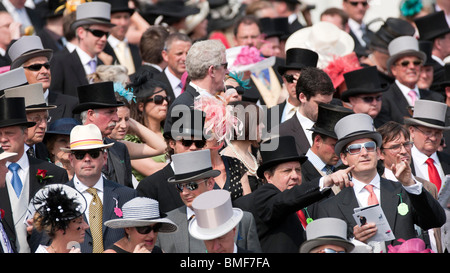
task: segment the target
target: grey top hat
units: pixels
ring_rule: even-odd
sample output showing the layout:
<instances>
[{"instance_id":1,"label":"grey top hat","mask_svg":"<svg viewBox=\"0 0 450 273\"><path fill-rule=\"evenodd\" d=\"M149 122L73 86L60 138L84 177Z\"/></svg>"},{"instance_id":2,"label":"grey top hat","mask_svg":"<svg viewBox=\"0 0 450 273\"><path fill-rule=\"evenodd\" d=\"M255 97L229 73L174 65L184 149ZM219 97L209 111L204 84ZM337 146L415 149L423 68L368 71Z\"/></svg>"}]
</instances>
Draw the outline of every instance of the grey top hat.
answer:
<instances>
[{"instance_id":1,"label":"grey top hat","mask_svg":"<svg viewBox=\"0 0 450 273\"><path fill-rule=\"evenodd\" d=\"M355 140L363 138L369 138L373 139L376 143L379 148L382 142L382 137L380 133L375 130L373 123L373 119L367 114L358 113L356 114L352 114L344 117L337 122L334 128L338 140L335 146L335 152L339 155L344 147L349 143Z\"/></svg>"},{"instance_id":2,"label":"grey top hat","mask_svg":"<svg viewBox=\"0 0 450 273\"><path fill-rule=\"evenodd\" d=\"M110 22L111 8L111 4L106 2L98 1L93 2L87 2L82 4L77 7L76 14L76 20L72 23L71 27L73 30L82 25L99 24L106 25L111 27L116 26Z\"/></svg>"},{"instance_id":3,"label":"grey top hat","mask_svg":"<svg viewBox=\"0 0 450 273\"><path fill-rule=\"evenodd\" d=\"M415 102L413 110L413 118L405 118L404 122L407 125L416 125L428 127L436 129L446 130L450 130L450 126L445 126L446 113L448 106L444 103L428 100L419 100Z\"/></svg>"},{"instance_id":4,"label":"grey top hat","mask_svg":"<svg viewBox=\"0 0 450 273\"><path fill-rule=\"evenodd\" d=\"M49 49L44 49L42 42L39 36L23 36L11 45L8 51L8 55L12 61L11 66L11 70L19 67L28 60L35 57L42 56L46 56L49 62L53 55L53 50Z\"/></svg>"},{"instance_id":5,"label":"grey top hat","mask_svg":"<svg viewBox=\"0 0 450 273\"><path fill-rule=\"evenodd\" d=\"M220 170L213 170L212 168L210 150L206 148L205 150L201 150L172 155L172 158L174 170L174 176L169 178L168 181L170 183L186 183L195 180L212 177L216 177L220 174Z\"/></svg>"},{"instance_id":6,"label":"grey top hat","mask_svg":"<svg viewBox=\"0 0 450 273\"><path fill-rule=\"evenodd\" d=\"M243 216L243 212L241 209L232 207L231 196L229 191L220 189L218 190L212 190L202 193L194 199L192 206L195 213L195 217L189 224L189 233L195 238L202 240L211 240L222 236L232 230L236 226L238 225Z\"/></svg>"},{"instance_id":7,"label":"grey top hat","mask_svg":"<svg viewBox=\"0 0 450 273\"><path fill-rule=\"evenodd\" d=\"M139 227L146 226L156 223L160 223L161 225L159 232L165 233L169 233L177 231L178 226L169 219L164 217L166 215L160 215L159 205L158 201L150 198L144 197L135 197L124 204L122 208L123 218L109 220L104 223L107 227L114 228Z\"/></svg>"},{"instance_id":8,"label":"grey top hat","mask_svg":"<svg viewBox=\"0 0 450 273\"><path fill-rule=\"evenodd\" d=\"M307 240L301 245L300 249L300 253L309 253L313 249L319 246L327 244L337 245L342 247L346 249L346 252L350 252L355 248L354 244L350 242L347 238L347 226L346 222L342 220L337 218L322 218L315 220L309 224L306 228L306 232Z\"/></svg>"},{"instance_id":9,"label":"grey top hat","mask_svg":"<svg viewBox=\"0 0 450 273\"><path fill-rule=\"evenodd\" d=\"M20 67L19 68L13 69L4 73L0 74L0 91L7 89L19 86L28 84L28 83L24 70L24 68ZM0 92L0 95L4 94L2 93L4 92Z\"/></svg>"},{"instance_id":10,"label":"grey top hat","mask_svg":"<svg viewBox=\"0 0 450 273\"><path fill-rule=\"evenodd\" d=\"M392 64L400 58L407 56L415 56L422 60L424 64L427 58L426 54L422 51L420 51L419 46L418 40L414 37L410 36L401 36L396 38L389 43L388 50L390 56L387 61L387 68L389 72Z\"/></svg>"},{"instance_id":11,"label":"grey top hat","mask_svg":"<svg viewBox=\"0 0 450 273\"><path fill-rule=\"evenodd\" d=\"M56 108L58 106L52 105L47 105L44 97L42 83L36 83L34 84L26 85L13 88L5 90L5 97L25 97L25 109L28 113L30 111L47 110Z\"/></svg>"}]
</instances>

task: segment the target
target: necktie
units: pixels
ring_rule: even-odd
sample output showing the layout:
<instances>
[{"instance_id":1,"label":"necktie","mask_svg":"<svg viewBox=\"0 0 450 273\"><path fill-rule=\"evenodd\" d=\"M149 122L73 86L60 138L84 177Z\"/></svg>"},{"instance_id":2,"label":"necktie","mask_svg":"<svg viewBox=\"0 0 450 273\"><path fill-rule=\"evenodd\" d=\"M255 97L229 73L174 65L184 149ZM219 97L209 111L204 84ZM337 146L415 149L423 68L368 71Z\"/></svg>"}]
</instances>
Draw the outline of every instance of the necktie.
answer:
<instances>
[{"instance_id":1,"label":"necktie","mask_svg":"<svg viewBox=\"0 0 450 273\"><path fill-rule=\"evenodd\" d=\"M90 67L90 72L91 70L90 74L94 73L95 71L96 73L96 63L95 59L93 59L88 62L88 63Z\"/></svg>"},{"instance_id":2,"label":"necktie","mask_svg":"<svg viewBox=\"0 0 450 273\"><path fill-rule=\"evenodd\" d=\"M306 219L306 218L303 211L301 210L299 210L296 212L299 219L304 229L306 229L307 224Z\"/></svg>"},{"instance_id":3,"label":"necktie","mask_svg":"<svg viewBox=\"0 0 450 273\"><path fill-rule=\"evenodd\" d=\"M365 26L361 26L362 36L362 38L365 44L364 46L368 46L370 42L370 38L367 32L367 30Z\"/></svg>"},{"instance_id":4,"label":"necktie","mask_svg":"<svg viewBox=\"0 0 450 273\"><path fill-rule=\"evenodd\" d=\"M34 149L31 145L27 151L27 155L31 157L36 157L35 154Z\"/></svg>"},{"instance_id":5,"label":"necktie","mask_svg":"<svg viewBox=\"0 0 450 273\"><path fill-rule=\"evenodd\" d=\"M426 161L426 162L428 166L428 173L430 182L431 182L436 185L437 189L438 193L441 187L441 179L438 171L434 164L434 160L432 158L428 158Z\"/></svg>"},{"instance_id":6,"label":"necktie","mask_svg":"<svg viewBox=\"0 0 450 273\"><path fill-rule=\"evenodd\" d=\"M332 174L334 171L334 167L331 165L327 165L329 164L325 165L324 170L323 170L326 174L327 175Z\"/></svg>"},{"instance_id":7,"label":"necktie","mask_svg":"<svg viewBox=\"0 0 450 273\"><path fill-rule=\"evenodd\" d=\"M3 227L1 220L0 221L0 227L1 239L4 243L7 249L6 248L6 252L4 249L4 253L13 253L13 251L9 240L7 236L6 232ZM1 243L0 246L1 248Z\"/></svg>"},{"instance_id":8,"label":"necktie","mask_svg":"<svg viewBox=\"0 0 450 273\"><path fill-rule=\"evenodd\" d=\"M365 186L365 187L369 192L370 194L368 200L368 206L375 205L379 203L375 194L373 190L373 185L369 185L371 184Z\"/></svg>"},{"instance_id":9,"label":"necktie","mask_svg":"<svg viewBox=\"0 0 450 273\"><path fill-rule=\"evenodd\" d=\"M411 98L412 102L411 106L414 106L415 104L415 103L417 96L416 92L414 90L410 90L408 94Z\"/></svg>"},{"instance_id":10,"label":"necktie","mask_svg":"<svg viewBox=\"0 0 450 273\"><path fill-rule=\"evenodd\" d=\"M8 167L8 168L12 173L13 174L11 182L17 196L18 197L20 196L22 189L23 185L21 180L17 172L20 167L20 165L16 163L11 163Z\"/></svg>"},{"instance_id":11,"label":"necktie","mask_svg":"<svg viewBox=\"0 0 450 273\"><path fill-rule=\"evenodd\" d=\"M124 66L128 69L128 73L129 75L134 73L135 71L134 65L131 54L127 45L125 41L120 41L117 45L117 49L115 50L116 56L119 61L120 64Z\"/></svg>"},{"instance_id":12,"label":"necktie","mask_svg":"<svg viewBox=\"0 0 450 273\"><path fill-rule=\"evenodd\" d=\"M92 200L89 206L89 224L93 240L93 253L100 253L104 251L103 242L103 238L102 229L103 221L102 216L103 208L102 203L99 197L95 188L88 188L87 191L89 193L93 196Z\"/></svg>"}]
</instances>

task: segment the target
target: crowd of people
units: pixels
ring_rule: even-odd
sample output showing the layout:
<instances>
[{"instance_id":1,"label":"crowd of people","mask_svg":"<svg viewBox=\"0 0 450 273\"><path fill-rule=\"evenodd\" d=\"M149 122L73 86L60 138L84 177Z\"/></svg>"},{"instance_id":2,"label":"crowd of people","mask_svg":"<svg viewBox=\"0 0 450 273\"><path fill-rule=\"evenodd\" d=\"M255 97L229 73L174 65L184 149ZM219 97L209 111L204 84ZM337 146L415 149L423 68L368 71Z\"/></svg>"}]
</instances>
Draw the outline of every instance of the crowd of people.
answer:
<instances>
[{"instance_id":1,"label":"crowd of people","mask_svg":"<svg viewBox=\"0 0 450 273\"><path fill-rule=\"evenodd\" d=\"M366 0L342 0L342 6L325 9L316 23L310 18L313 7L297 0L231 0L225 1L138 0L66 1L62 0L34 1L3 0L0 4L0 175L0 253L347 253L450 252L450 133L450 65L446 64L450 51L450 1L402 0L399 7L400 17L385 18L377 30L363 19L371 3Z\"/></svg>"}]
</instances>

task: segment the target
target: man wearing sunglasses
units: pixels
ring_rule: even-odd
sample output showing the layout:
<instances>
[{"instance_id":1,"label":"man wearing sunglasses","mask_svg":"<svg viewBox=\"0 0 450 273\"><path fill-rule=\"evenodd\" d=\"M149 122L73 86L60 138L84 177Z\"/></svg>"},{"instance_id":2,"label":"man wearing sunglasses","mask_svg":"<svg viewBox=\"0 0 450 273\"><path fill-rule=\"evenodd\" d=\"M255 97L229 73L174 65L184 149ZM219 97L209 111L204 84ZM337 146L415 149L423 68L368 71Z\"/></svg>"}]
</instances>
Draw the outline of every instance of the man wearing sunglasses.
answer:
<instances>
[{"instance_id":1,"label":"man wearing sunglasses","mask_svg":"<svg viewBox=\"0 0 450 273\"><path fill-rule=\"evenodd\" d=\"M104 63L97 57L105 48L110 29L115 25L110 22L111 11L111 5L106 2L96 1L94 2L87 2L78 6L76 12L76 20L72 23L71 27L75 32L78 41L78 45L72 53L64 53L55 55L52 64L54 74L51 83L51 89L57 90L65 94L77 97L77 86L88 84L87 75L95 72L97 66Z\"/></svg>"},{"instance_id":2,"label":"man wearing sunglasses","mask_svg":"<svg viewBox=\"0 0 450 273\"><path fill-rule=\"evenodd\" d=\"M352 37L355 42L355 53L359 56L368 56L368 46L370 42L370 38L373 34L367 26L363 21L366 13L369 8L369 4L367 0L342 0L342 6L343 10L347 13L349 17L348 21L348 25L350 29L349 33Z\"/></svg>"},{"instance_id":3,"label":"man wearing sunglasses","mask_svg":"<svg viewBox=\"0 0 450 273\"><path fill-rule=\"evenodd\" d=\"M419 80L421 68L426 60L426 54L420 50L418 41L415 37L409 36L400 36L390 42L388 48L390 56L387 62L387 70L395 77L395 81L383 95L381 109L379 114L375 119L375 126L378 127L391 120L403 124L404 122L404 117L412 117L409 108L415 105L415 102L420 99L424 99L444 102L443 96L436 92L418 88L417 83Z\"/></svg>"},{"instance_id":4,"label":"man wearing sunglasses","mask_svg":"<svg viewBox=\"0 0 450 273\"><path fill-rule=\"evenodd\" d=\"M168 253L206 253L206 247L203 241L195 238L189 233L188 226L190 222L195 217L195 213L191 203L201 194L208 191L213 190L215 184L214 177L220 176L220 171L212 168L211 159L211 155L209 149L195 151L172 155L174 170L174 175L169 178L167 182L176 188L184 205L171 211L167 212L167 218L173 221L179 228L177 233L159 235L157 244ZM260 244L257 234L255 222L253 217L250 213L246 212L237 226L236 234L234 240L238 247L255 252L261 252Z\"/></svg>"},{"instance_id":5,"label":"man wearing sunglasses","mask_svg":"<svg viewBox=\"0 0 450 273\"><path fill-rule=\"evenodd\" d=\"M73 128L70 135L70 148L62 148L61 150L70 153L70 161L75 173L72 179L67 184L76 189L83 194L89 207L85 213L90 229L86 231L84 241L81 245L81 253L101 252L108 247L123 237L123 230L117 229L112 229L103 225L104 222L113 219L118 219L120 216L114 213L114 208L121 208L127 202L138 195L134 189L121 185L114 181L106 179L102 174L103 166L106 164L108 151L113 144L104 144L100 129L95 124L79 125Z\"/></svg>"},{"instance_id":6,"label":"man wearing sunglasses","mask_svg":"<svg viewBox=\"0 0 450 273\"><path fill-rule=\"evenodd\" d=\"M318 218L329 217L339 218L347 222L349 236L374 247L374 252L386 251L389 244L398 244L398 241L374 242L370 240L377 233L377 226L373 223L369 223L359 226L353 218L354 208L380 204L395 237L406 240L416 237L415 224L425 230L442 226L445 222L445 213L439 203L424 189L422 184L413 179L409 165L407 161L398 155L391 168L398 183L379 176L377 169L377 165L380 152L379 148L382 143L382 135L375 131L372 118L366 114L353 114L345 117L336 123L335 130L338 140L335 146L335 152L339 154L344 165L350 166L349 176L334 173L330 177L334 179L341 179L349 182L350 187L343 188L339 194L319 204L318 209ZM322 181L326 182L327 176Z\"/></svg>"}]
</instances>

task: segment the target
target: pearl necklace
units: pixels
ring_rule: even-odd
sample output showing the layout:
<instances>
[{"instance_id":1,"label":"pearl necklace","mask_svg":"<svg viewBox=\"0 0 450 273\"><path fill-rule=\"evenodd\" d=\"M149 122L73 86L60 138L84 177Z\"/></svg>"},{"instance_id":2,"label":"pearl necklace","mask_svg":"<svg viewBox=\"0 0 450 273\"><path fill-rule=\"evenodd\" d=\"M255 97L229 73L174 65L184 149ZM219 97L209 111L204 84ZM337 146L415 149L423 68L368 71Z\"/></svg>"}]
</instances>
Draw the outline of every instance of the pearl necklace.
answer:
<instances>
[{"instance_id":1,"label":"pearl necklace","mask_svg":"<svg viewBox=\"0 0 450 273\"><path fill-rule=\"evenodd\" d=\"M232 144L230 141L229 145L232 149L232 150L237 157L247 168L249 173L253 175L255 175L258 168L258 164L256 158L252 155L254 154L249 153L252 159L253 159L254 165L256 167L251 167L249 163L238 153L236 149Z\"/></svg>"}]
</instances>

